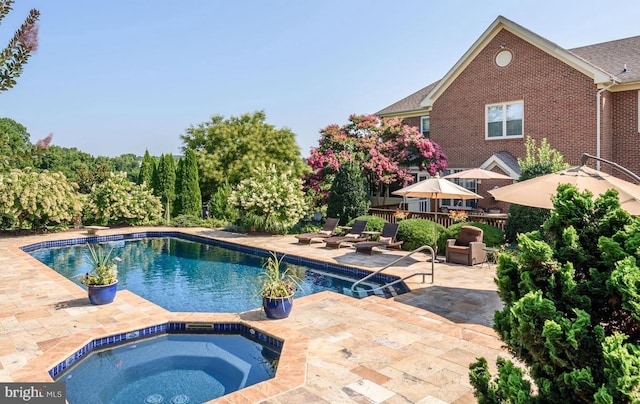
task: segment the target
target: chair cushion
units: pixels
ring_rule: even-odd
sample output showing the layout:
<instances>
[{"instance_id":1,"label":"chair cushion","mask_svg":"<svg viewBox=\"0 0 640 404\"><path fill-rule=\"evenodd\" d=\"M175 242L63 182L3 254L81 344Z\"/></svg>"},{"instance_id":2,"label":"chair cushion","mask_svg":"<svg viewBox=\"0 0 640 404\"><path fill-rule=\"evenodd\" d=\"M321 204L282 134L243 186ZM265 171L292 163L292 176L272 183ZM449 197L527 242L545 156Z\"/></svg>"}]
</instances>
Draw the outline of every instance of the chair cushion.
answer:
<instances>
[{"instance_id":1,"label":"chair cushion","mask_svg":"<svg viewBox=\"0 0 640 404\"><path fill-rule=\"evenodd\" d=\"M482 242L483 236L483 232L481 229L471 226L462 226L459 236L454 245L461 246L469 246L469 243L474 242Z\"/></svg>"},{"instance_id":2,"label":"chair cushion","mask_svg":"<svg viewBox=\"0 0 640 404\"><path fill-rule=\"evenodd\" d=\"M350 233L345 235L346 238L359 238L360 236L360 234L356 234Z\"/></svg>"},{"instance_id":3,"label":"chair cushion","mask_svg":"<svg viewBox=\"0 0 640 404\"><path fill-rule=\"evenodd\" d=\"M446 250L450 253L454 253L468 255L470 250L470 247L468 246L457 246L453 245L455 246L449 246Z\"/></svg>"},{"instance_id":4,"label":"chair cushion","mask_svg":"<svg viewBox=\"0 0 640 404\"><path fill-rule=\"evenodd\" d=\"M391 237L380 237L379 240L380 243L386 244L390 244L392 242L393 238Z\"/></svg>"},{"instance_id":5,"label":"chair cushion","mask_svg":"<svg viewBox=\"0 0 640 404\"><path fill-rule=\"evenodd\" d=\"M328 236L332 234L332 231L328 230L322 230L318 232L320 233L318 234L326 235Z\"/></svg>"}]
</instances>

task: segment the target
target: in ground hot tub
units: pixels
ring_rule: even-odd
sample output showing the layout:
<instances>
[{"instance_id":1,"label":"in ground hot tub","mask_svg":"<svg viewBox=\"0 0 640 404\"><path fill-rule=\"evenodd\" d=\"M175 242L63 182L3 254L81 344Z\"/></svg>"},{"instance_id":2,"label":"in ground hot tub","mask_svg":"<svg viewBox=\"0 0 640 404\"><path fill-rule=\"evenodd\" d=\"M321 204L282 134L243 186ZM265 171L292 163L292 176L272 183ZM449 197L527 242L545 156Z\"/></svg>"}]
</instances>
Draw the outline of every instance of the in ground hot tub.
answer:
<instances>
[{"instance_id":1,"label":"in ground hot tub","mask_svg":"<svg viewBox=\"0 0 640 404\"><path fill-rule=\"evenodd\" d=\"M66 383L67 399L70 404L79 403L165 403L177 404L205 402L274 377L279 354L277 347L264 341L265 336L249 328L247 337L239 333L191 332L185 327L181 330L173 330L145 338L132 338L112 344L106 344L106 348L96 348L57 375L56 381Z\"/></svg>"}]
</instances>

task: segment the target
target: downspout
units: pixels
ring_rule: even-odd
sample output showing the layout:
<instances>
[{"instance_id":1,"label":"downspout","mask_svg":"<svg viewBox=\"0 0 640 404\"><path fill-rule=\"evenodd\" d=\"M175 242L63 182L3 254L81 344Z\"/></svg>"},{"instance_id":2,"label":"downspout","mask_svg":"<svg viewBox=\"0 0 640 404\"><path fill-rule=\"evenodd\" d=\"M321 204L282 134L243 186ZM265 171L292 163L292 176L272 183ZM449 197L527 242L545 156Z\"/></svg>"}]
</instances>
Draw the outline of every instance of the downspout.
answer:
<instances>
[{"instance_id":1,"label":"downspout","mask_svg":"<svg viewBox=\"0 0 640 404\"><path fill-rule=\"evenodd\" d=\"M596 99L597 103L597 113L596 117L597 123L596 121L597 126L596 131L596 157L601 159L601 96L603 92L607 90L615 84L616 84L616 80L613 78L611 78L611 83L605 87L602 88L597 91ZM600 160L596 160L596 170L600 171Z\"/></svg>"}]
</instances>

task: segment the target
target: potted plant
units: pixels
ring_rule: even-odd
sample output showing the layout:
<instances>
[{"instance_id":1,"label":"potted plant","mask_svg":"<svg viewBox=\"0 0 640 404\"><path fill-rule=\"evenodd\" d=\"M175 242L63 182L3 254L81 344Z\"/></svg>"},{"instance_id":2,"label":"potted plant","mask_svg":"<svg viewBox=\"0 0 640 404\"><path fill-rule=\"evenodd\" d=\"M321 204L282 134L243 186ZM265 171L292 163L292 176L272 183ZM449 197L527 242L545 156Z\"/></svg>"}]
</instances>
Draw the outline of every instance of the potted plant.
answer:
<instances>
[{"instance_id":1,"label":"potted plant","mask_svg":"<svg viewBox=\"0 0 640 404\"><path fill-rule=\"evenodd\" d=\"M112 257L113 249L107 250L103 249L100 245L96 248L88 244L89 253L87 255L93 267L91 273L86 273L79 281L88 288L88 296L91 303L97 305L107 304L113 302L117 289L117 262L121 261L119 257Z\"/></svg>"},{"instance_id":2,"label":"potted plant","mask_svg":"<svg viewBox=\"0 0 640 404\"><path fill-rule=\"evenodd\" d=\"M291 268L285 269L281 268L282 262L284 255L279 258L275 252L270 252L271 256L267 260L263 266L264 271L259 274L259 288L257 293L263 298L263 308L267 317L271 319L280 319L288 317L292 308L294 294L299 288L299 277L293 273Z\"/></svg>"}]
</instances>

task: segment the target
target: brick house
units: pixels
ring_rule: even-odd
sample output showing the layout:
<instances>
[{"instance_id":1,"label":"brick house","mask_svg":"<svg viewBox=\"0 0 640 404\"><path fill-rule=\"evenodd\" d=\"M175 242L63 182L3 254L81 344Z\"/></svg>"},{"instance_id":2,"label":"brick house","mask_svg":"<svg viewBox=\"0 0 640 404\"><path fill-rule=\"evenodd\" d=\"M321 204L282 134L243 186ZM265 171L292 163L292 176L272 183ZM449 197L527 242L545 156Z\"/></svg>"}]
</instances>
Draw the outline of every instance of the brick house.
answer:
<instances>
[{"instance_id":1,"label":"brick house","mask_svg":"<svg viewBox=\"0 0 640 404\"><path fill-rule=\"evenodd\" d=\"M421 128L424 134L440 145L447 156L451 171L480 167L506 174L516 179L520 176L516 158L524 158L526 137L536 138L538 146L543 138L547 139L551 147L559 151L570 165L579 165L582 152L614 161L636 173L640 173L640 127L639 110L640 88L640 36L567 50L500 15L443 78L375 113L381 117L401 117L405 123ZM509 181L467 181L463 184L484 196L477 205L485 209L496 206L506 208L506 204L497 203L486 191L510 182ZM454 202L444 200L443 205L450 205ZM601 169L610 170L604 163Z\"/></svg>"}]
</instances>

